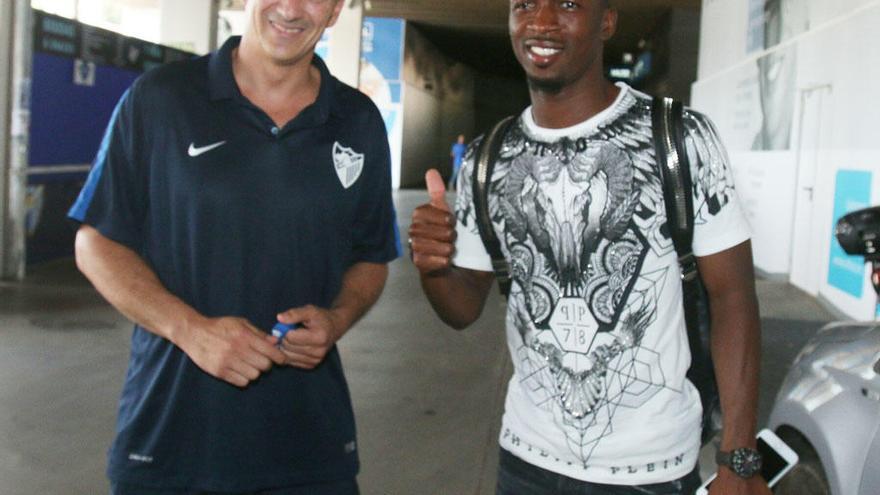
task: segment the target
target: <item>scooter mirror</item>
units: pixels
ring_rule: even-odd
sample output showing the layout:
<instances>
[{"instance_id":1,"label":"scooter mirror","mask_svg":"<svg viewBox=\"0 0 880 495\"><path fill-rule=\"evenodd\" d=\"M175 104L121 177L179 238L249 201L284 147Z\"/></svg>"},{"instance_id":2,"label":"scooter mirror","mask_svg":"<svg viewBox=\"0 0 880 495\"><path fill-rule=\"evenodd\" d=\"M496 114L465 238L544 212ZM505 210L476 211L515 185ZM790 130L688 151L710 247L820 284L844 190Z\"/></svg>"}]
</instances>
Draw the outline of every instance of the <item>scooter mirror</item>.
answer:
<instances>
[{"instance_id":1,"label":"scooter mirror","mask_svg":"<svg viewBox=\"0 0 880 495\"><path fill-rule=\"evenodd\" d=\"M847 254L863 256L869 261L880 259L880 205L855 211L841 217L838 221L835 234L839 243Z\"/></svg>"}]
</instances>

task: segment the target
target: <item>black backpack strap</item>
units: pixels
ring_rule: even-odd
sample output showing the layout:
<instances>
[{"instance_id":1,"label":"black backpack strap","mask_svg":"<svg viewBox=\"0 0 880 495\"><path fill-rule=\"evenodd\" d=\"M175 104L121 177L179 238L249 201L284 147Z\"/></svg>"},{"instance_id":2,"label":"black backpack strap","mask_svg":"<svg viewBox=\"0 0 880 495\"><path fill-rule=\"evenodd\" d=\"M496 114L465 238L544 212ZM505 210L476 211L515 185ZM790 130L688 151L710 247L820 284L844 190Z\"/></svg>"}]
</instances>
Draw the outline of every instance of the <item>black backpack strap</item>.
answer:
<instances>
[{"instance_id":1,"label":"black backpack strap","mask_svg":"<svg viewBox=\"0 0 880 495\"><path fill-rule=\"evenodd\" d=\"M711 317L707 294L699 274L695 255L692 250L694 231L694 218L692 180L689 160L684 142L683 105L668 98L655 98L652 109L653 130L656 159L661 171L669 232L677 253L681 270L683 305L691 358L691 364L687 376L700 392L703 409L703 445L707 442L720 426L720 405L710 345Z\"/></svg>"},{"instance_id":2,"label":"black backpack strap","mask_svg":"<svg viewBox=\"0 0 880 495\"><path fill-rule=\"evenodd\" d=\"M493 228L488 206L488 200L489 186L494 168L505 136L509 128L514 121L514 116L509 116L496 124L484 137L477 149L472 178L473 195L476 223L483 243L492 260L493 269L499 284L500 291L505 298L509 295L511 286L510 270L506 260L503 255L500 242Z\"/></svg>"},{"instance_id":3,"label":"black backpack strap","mask_svg":"<svg viewBox=\"0 0 880 495\"><path fill-rule=\"evenodd\" d=\"M667 223L674 246L679 257L683 281L690 281L697 277L696 259L692 251L694 224L694 215L690 164L684 142L683 105L670 98L655 98L652 109L653 133L656 159L661 171L667 217Z\"/></svg>"}]
</instances>

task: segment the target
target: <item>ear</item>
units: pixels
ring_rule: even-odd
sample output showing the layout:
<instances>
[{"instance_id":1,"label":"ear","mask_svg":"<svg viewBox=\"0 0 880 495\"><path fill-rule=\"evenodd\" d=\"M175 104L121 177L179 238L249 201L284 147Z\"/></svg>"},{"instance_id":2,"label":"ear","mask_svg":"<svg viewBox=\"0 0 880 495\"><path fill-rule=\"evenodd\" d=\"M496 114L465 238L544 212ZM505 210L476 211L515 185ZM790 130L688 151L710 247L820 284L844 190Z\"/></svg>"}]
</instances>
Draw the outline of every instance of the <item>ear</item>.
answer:
<instances>
[{"instance_id":1,"label":"ear","mask_svg":"<svg viewBox=\"0 0 880 495\"><path fill-rule=\"evenodd\" d=\"M327 27L332 27L337 22L342 10L345 6L348 0L336 0L336 4L334 7L332 15L328 23Z\"/></svg>"},{"instance_id":2,"label":"ear","mask_svg":"<svg viewBox=\"0 0 880 495\"><path fill-rule=\"evenodd\" d=\"M608 7L603 10L601 29L601 38L603 41L607 41L613 37L616 32L618 20L618 13L616 9Z\"/></svg>"}]
</instances>

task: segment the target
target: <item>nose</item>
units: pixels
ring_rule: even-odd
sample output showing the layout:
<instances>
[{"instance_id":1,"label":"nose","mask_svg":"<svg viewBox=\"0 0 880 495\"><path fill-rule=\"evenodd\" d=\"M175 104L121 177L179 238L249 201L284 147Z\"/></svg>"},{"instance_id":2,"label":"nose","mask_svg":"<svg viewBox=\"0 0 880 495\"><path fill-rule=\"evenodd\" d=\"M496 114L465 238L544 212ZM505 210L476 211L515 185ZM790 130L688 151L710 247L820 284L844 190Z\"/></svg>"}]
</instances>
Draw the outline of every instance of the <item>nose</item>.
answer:
<instances>
[{"instance_id":1,"label":"nose","mask_svg":"<svg viewBox=\"0 0 880 495\"><path fill-rule=\"evenodd\" d=\"M530 19L528 25L529 29L539 33L551 32L559 28L558 15L556 8L556 2L552 1L543 1L538 3L537 7Z\"/></svg>"},{"instance_id":2,"label":"nose","mask_svg":"<svg viewBox=\"0 0 880 495\"><path fill-rule=\"evenodd\" d=\"M299 17L302 10L302 3L306 0L277 0L275 11L286 19L291 20Z\"/></svg>"}]
</instances>

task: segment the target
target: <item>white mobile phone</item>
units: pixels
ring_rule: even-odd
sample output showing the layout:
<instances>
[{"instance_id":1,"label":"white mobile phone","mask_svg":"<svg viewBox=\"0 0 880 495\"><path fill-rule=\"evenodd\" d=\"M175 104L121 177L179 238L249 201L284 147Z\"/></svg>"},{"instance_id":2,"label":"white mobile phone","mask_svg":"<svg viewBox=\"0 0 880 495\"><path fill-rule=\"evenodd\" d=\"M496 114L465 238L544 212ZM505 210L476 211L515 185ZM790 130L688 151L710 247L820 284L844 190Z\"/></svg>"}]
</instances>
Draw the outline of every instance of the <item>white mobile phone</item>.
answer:
<instances>
[{"instance_id":1,"label":"white mobile phone","mask_svg":"<svg viewBox=\"0 0 880 495\"><path fill-rule=\"evenodd\" d=\"M791 470L798 461L798 455L774 433L768 429L763 429L757 435L757 450L762 454L762 462L761 475L767 481L769 486L773 487L787 472ZM697 490L696 495L707 495L710 485L717 475L714 474Z\"/></svg>"}]
</instances>

